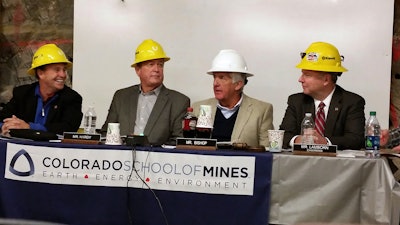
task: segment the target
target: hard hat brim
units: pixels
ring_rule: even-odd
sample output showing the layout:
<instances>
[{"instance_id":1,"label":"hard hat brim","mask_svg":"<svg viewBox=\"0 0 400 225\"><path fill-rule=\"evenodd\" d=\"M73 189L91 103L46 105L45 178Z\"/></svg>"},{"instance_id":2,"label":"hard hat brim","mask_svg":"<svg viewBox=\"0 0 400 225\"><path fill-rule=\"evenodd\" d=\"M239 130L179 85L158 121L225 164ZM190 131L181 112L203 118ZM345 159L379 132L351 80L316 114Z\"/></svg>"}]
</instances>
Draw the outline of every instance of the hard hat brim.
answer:
<instances>
[{"instance_id":1,"label":"hard hat brim","mask_svg":"<svg viewBox=\"0 0 400 225\"><path fill-rule=\"evenodd\" d=\"M132 65L131 63L131 67L135 67L136 65L137 64L142 62L154 60L159 59L164 59L164 63L165 62L170 60L170 57L160 57L162 58L157 58L145 60L141 60L135 61Z\"/></svg>"},{"instance_id":2,"label":"hard hat brim","mask_svg":"<svg viewBox=\"0 0 400 225\"><path fill-rule=\"evenodd\" d=\"M300 62L297 66L296 64L296 68L307 70L317 71L328 72L346 72L348 71L345 67L341 66L340 67L336 66L321 66L320 64L317 68L315 65L310 65L308 66L301 63Z\"/></svg>"},{"instance_id":3,"label":"hard hat brim","mask_svg":"<svg viewBox=\"0 0 400 225\"><path fill-rule=\"evenodd\" d=\"M32 75L30 76L35 76L35 72L36 68L46 65L59 63L63 63L67 64L67 68L69 69L72 68L72 62L68 61L69 62L62 61L64 62L54 62L46 64L41 65L39 66L31 67L31 68L27 70L27 74Z\"/></svg>"},{"instance_id":4,"label":"hard hat brim","mask_svg":"<svg viewBox=\"0 0 400 225\"><path fill-rule=\"evenodd\" d=\"M253 74L247 71L233 70L226 70L228 69L220 70L212 69L206 72L208 73L206 74L213 75L213 73L218 72L231 72L240 73L246 75L246 77L249 77L254 76Z\"/></svg>"}]
</instances>

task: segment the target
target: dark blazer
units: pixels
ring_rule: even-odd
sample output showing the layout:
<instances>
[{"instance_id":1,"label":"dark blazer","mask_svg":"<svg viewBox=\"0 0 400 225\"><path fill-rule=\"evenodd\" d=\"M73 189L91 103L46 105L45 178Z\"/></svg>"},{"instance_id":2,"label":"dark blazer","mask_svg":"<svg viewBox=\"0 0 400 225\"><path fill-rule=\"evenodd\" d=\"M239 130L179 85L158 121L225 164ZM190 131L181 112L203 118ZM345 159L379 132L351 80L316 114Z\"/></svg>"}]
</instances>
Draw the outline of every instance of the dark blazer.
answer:
<instances>
[{"instance_id":1,"label":"dark blazer","mask_svg":"<svg viewBox=\"0 0 400 225\"><path fill-rule=\"evenodd\" d=\"M187 109L190 105L190 99L186 96L178 92L162 86L145 128L144 133L151 144L163 144L168 142L171 138L182 137L182 121ZM140 90L139 85L135 85L123 89L117 90L114 95L110 106L106 120L102 127L102 131L103 133L107 131L108 123L120 123L120 134L123 135L133 134L136 119L138 99Z\"/></svg>"},{"instance_id":2,"label":"dark blazer","mask_svg":"<svg viewBox=\"0 0 400 225\"><path fill-rule=\"evenodd\" d=\"M58 98L54 101L50 103L52 106L49 111L45 126L49 132L60 134L64 132L76 132L81 124L83 114L82 111L82 97L77 92L66 86L64 88L57 92ZM14 115L26 122L34 122L36 113L37 102L37 98L35 95L35 89L39 82L34 82L36 83L15 87L13 90L13 97L0 112L0 121L3 121L3 119L8 118Z\"/></svg>"},{"instance_id":3,"label":"dark blazer","mask_svg":"<svg viewBox=\"0 0 400 225\"><path fill-rule=\"evenodd\" d=\"M333 144L338 146L338 149L360 149L364 147L365 113L364 115L365 100L360 96L354 93L349 92L337 85L332 97L327 116L325 130L325 135ZM280 130L285 130L283 146L285 148L290 148L289 143L294 136L301 134L301 123L306 112L312 112L314 120L315 118L315 112L314 99L311 97L302 93L290 95L287 102L288 105L282 122L280 126Z\"/></svg>"}]
</instances>

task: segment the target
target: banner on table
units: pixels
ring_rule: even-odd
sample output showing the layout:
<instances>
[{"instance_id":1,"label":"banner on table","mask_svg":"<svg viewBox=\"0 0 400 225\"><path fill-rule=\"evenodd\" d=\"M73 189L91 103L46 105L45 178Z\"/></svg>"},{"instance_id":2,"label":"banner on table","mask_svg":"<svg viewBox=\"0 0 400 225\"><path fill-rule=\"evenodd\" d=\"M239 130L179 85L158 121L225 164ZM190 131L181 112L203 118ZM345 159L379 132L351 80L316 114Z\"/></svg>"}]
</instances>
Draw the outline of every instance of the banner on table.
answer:
<instances>
[{"instance_id":1,"label":"banner on table","mask_svg":"<svg viewBox=\"0 0 400 225\"><path fill-rule=\"evenodd\" d=\"M255 168L255 156L224 156L145 151L129 150L59 148L55 147L36 146L8 143L6 155L5 178L13 180L57 184L121 187L149 188L161 190L180 191L200 193L238 195L253 195Z\"/></svg>"}]
</instances>

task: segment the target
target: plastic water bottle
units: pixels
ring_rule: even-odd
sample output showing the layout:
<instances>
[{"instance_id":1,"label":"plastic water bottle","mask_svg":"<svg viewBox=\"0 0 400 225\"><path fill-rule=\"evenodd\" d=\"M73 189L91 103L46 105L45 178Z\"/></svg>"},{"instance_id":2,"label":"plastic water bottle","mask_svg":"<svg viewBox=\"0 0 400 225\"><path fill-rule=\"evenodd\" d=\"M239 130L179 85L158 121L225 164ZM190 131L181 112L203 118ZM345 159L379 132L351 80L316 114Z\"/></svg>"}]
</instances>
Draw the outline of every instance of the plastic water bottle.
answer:
<instances>
[{"instance_id":1,"label":"plastic water bottle","mask_svg":"<svg viewBox=\"0 0 400 225\"><path fill-rule=\"evenodd\" d=\"M183 136L186 138L195 138L196 136L196 130L197 118L193 113L193 109L192 107L188 107L187 110L187 112L184 117L182 121L182 126Z\"/></svg>"},{"instance_id":2,"label":"plastic water bottle","mask_svg":"<svg viewBox=\"0 0 400 225\"><path fill-rule=\"evenodd\" d=\"M380 137L381 131L379 123L376 116L376 112L371 110L370 115L370 116L366 122L365 129L365 141L366 157L369 158L378 158L380 155L379 151L380 147Z\"/></svg>"},{"instance_id":3,"label":"plastic water bottle","mask_svg":"<svg viewBox=\"0 0 400 225\"><path fill-rule=\"evenodd\" d=\"M89 106L89 107L85 114L84 115L84 133L89 134L95 134L96 132L96 120L97 118L96 113L93 106Z\"/></svg>"},{"instance_id":4,"label":"plastic water bottle","mask_svg":"<svg viewBox=\"0 0 400 225\"><path fill-rule=\"evenodd\" d=\"M315 124L311 113L305 113L305 116L302 122L301 127L302 142L300 143L307 145L314 144L314 138Z\"/></svg>"}]
</instances>

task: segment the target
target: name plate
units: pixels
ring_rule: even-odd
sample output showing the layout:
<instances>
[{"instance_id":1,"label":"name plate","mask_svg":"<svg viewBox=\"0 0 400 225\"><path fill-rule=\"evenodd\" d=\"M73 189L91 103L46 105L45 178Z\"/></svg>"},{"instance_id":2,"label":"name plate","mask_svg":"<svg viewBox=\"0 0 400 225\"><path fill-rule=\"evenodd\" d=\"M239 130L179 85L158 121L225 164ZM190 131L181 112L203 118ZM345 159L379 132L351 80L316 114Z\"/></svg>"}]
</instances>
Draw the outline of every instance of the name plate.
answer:
<instances>
[{"instance_id":1,"label":"name plate","mask_svg":"<svg viewBox=\"0 0 400 225\"><path fill-rule=\"evenodd\" d=\"M64 132L63 134L63 138L62 142L67 143L87 144L99 144L101 139L101 135L99 134L87 134L72 132Z\"/></svg>"},{"instance_id":2,"label":"name plate","mask_svg":"<svg viewBox=\"0 0 400 225\"><path fill-rule=\"evenodd\" d=\"M217 139L211 139L193 138L177 138L176 141L176 148L179 149L185 149L204 150L216 150L217 148Z\"/></svg>"},{"instance_id":3,"label":"name plate","mask_svg":"<svg viewBox=\"0 0 400 225\"><path fill-rule=\"evenodd\" d=\"M294 144L293 149L293 153L296 154L316 155L323 155L332 156L336 156L337 146L338 145L333 145L313 144L309 145L299 144Z\"/></svg>"}]
</instances>

